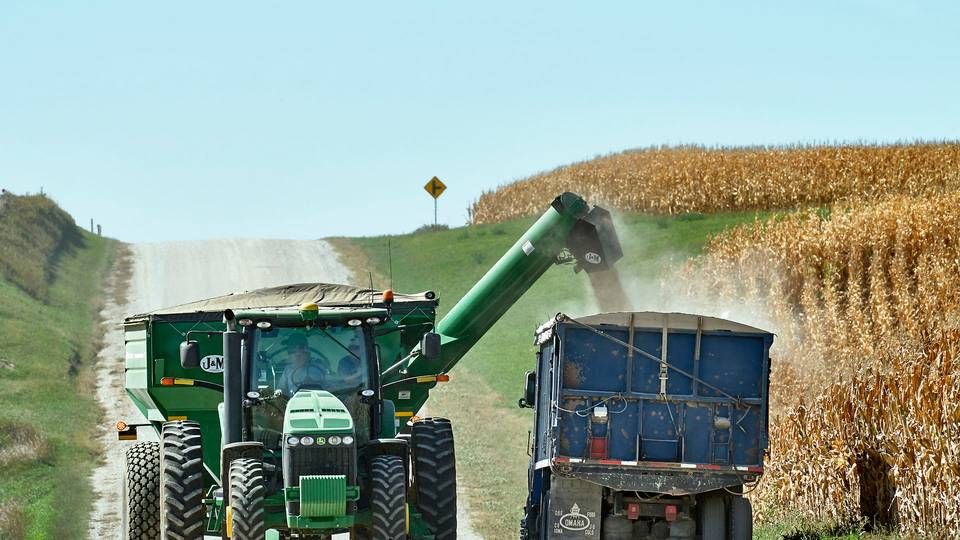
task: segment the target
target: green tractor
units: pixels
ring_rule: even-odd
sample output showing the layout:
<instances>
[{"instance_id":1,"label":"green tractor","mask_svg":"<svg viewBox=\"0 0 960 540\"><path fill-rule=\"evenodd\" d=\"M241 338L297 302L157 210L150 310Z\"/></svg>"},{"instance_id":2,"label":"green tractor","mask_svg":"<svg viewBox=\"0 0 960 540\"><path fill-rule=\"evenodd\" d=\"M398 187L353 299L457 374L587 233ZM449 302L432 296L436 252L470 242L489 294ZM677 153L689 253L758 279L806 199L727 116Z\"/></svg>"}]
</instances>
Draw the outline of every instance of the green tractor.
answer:
<instances>
[{"instance_id":1,"label":"green tractor","mask_svg":"<svg viewBox=\"0 0 960 540\"><path fill-rule=\"evenodd\" d=\"M438 300L433 292L405 295L341 285L301 284L234 294L129 317L125 322L127 391L147 422L117 425L119 438L138 441L128 449L123 502L123 535L133 539L191 539L211 535L242 540L272 538L328 538L340 532L362 539L453 539L457 537L456 475L453 433L448 419L416 417L434 386L449 379L448 372L521 295L553 264L570 262L589 272L607 270L622 255L609 213L565 192L439 323L435 323Z\"/></svg>"}]
</instances>

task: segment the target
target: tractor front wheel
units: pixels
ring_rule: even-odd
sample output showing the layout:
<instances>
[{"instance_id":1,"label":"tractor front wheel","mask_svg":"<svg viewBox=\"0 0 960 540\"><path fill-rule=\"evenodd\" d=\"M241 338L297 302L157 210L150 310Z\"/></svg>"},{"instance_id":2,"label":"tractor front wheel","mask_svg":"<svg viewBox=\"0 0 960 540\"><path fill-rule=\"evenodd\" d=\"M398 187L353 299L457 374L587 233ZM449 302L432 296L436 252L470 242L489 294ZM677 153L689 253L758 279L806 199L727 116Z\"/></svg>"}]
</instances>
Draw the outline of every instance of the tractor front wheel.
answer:
<instances>
[{"instance_id":1,"label":"tractor front wheel","mask_svg":"<svg viewBox=\"0 0 960 540\"><path fill-rule=\"evenodd\" d=\"M452 426L449 420L442 418L425 418L414 423L412 427L411 440L414 482L418 510L422 515L425 523L437 540L455 540L457 535L457 501L455 456Z\"/></svg>"},{"instance_id":2,"label":"tractor front wheel","mask_svg":"<svg viewBox=\"0 0 960 540\"><path fill-rule=\"evenodd\" d=\"M262 540L265 535L264 501L266 490L262 462L255 459L236 459L230 463L230 477L229 502L232 539L237 540Z\"/></svg>"},{"instance_id":3,"label":"tractor front wheel","mask_svg":"<svg viewBox=\"0 0 960 540\"><path fill-rule=\"evenodd\" d=\"M126 469L123 479L122 505L123 503L121 535L126 540L153 540L157 538L160 530L159 515L160 506L159 502L160 452L158 442L137 442L126 451Z\"/></svg>"},{"instance_id":4,"label":"tractor front wheel","mask_svg":"<svg viewBox=\"0 0 960 540\"><path fill-rule=\"evenodd\" d=\"M371 520L370 532L373 540L406 540L406 483L404 461L399 456L383 455L375 457L371 460L371 492L370 496Z\"/></svg>"},{"instance_id":5,"label":"tractor front wheel","mask_svg":"<svg viewBox=\"0 0 960 540\"><path fill-rule=\"evenodd\" d=\"M160 521L161 537L165 540L196 540L202 538L205 528L205 511L202 502L204 487L204 472L200 425L195 421L174 421L163 424L160 448L161 475L160 490Z\"/></svg>"}]
</instances>

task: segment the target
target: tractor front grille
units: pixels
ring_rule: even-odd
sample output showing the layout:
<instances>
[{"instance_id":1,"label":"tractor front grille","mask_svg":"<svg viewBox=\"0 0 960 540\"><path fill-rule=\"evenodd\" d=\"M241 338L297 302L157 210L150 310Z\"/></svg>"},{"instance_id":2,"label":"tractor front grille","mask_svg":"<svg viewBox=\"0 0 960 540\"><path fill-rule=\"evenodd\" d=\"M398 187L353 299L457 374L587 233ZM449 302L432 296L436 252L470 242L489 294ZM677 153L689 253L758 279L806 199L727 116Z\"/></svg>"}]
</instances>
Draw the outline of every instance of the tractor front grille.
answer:
<instances>
[{"instance_id":1,"label":"tractor front grille","mask_svg":"<svg viewBox=\"0 0 960 540\"><path fill-rule=\"evenodd\" d=\"M347 485L357 485L357 466L356 445L340 445L285 446L283 457L284 478L286 487L298 487L300 475L342 475L346 476Z\"/></svg>"},{"instance_id":2,"label":"tractor front grille","mask_svg":"<svg viewBox=\"0 0 960 540\"><path fill-rule=\"evenodd\" d=\"M303 475L344 475L348 486L357 486L357 465L356 444L350 445L338 445L284 446L283 453L283 472L285 487L299 487L299 478ZM287 504L287 509L290 515L300 515L300 501L292 501ZM348 514L353 514L356 510L356 502L348 502L346 510Z\"/></svg>"}]
</instances>

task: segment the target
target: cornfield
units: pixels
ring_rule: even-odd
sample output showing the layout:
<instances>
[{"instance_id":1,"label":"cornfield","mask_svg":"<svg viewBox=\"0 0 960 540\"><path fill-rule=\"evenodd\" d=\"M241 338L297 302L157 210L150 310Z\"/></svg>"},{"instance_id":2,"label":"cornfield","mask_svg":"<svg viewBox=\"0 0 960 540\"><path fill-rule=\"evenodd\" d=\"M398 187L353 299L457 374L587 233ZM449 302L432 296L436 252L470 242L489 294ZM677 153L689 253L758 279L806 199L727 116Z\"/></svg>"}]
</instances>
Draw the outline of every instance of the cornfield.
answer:
<instances>
[{"instance_id":1,"label":"cornfield","mask_svg":"<svg viewBox=\"0 0 960 540\"><path fill-rule=\"evenodd\" d=\"M602 202L610 207L628 211L643 211L667 214L795 208L857 199L874 200L891 195L933 196L960 188L960 142L874 146L864 145L711 149L702 147L666 147L629 151L563 167L506 185L482 195L468 210L471 222L477 224L490 223L539 213L552 197L563 191L573 191L593 202Z\"/></svg>"},{"instance_id":2,"label":"cornfield","mask_svg":"<svg viewBox=\"0 0 960 540\"><path fill-rule=\"evenodd\" d=\"M840 523L870 522L895 527L907 535L960 538L960 297L960 194L952 193L926 198L896 196L867 206L834 205L828 212L807 211L734 229L710 241L705 256L687 269L692 295L710 294L730 303L763 303L778 332L771 392L774 416L768 472L754 497L759 512L765 519L798 512L813 520Z\"/></svg>"}]
</instances>

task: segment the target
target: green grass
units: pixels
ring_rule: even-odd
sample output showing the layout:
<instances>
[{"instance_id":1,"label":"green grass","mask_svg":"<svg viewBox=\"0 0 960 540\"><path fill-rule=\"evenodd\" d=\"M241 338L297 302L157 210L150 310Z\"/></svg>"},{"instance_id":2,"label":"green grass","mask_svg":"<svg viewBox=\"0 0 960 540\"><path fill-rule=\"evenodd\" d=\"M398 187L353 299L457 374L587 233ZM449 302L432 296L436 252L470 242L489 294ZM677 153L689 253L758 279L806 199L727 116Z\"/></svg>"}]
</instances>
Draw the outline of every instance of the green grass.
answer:
<instances>
[{"instance_id":1,"label":"green grass","mask_svg":"<svg viewBox=\"0 0 960 540\"><path fill-rule=\"evenodd\" d=\"M0 278L0 400L0 431L19 434L0 440L0 457L3 473L0 477L0 515L17 516L18 524L8 525L22 530L0 530L0 537L55 538L81 538L86 536L91 496L88 476L100 457L95 427L100 415L95 395L97 382L94 378L92 366L98 346L97 308L101 283L115 251L116 242L76 230L77 239L72 248L58 255L52 267L42 268L48 275L42 301L19 284Z\"/></svg>"},{"instance_id":2,"label":"green grass","mask_svg":"<svg viewBox=\"0 0 960 540\"><path fill-rule=\"evenodd\" d=\"M0 196L0 276L17 286L35 298L44 300L48 298L50 285L55 276L59 260L73 251L83 242L80 229L75 226L72 217L60 208L49 198L43 195L17 196L7 191Z\"/></svg>"},{"instance_id":3,"label":"green grass","mask_svg":"<svg viewBox=\"0 0 960 540\"><path fill-rule=\"evenodd\" d=\"M459 472L477 530L487 538L515 537L525 498L527 457L525 446L532 419L529 411L516 408L524 372L534 367L533 329L559 311L577 314L594 311L588 277L574 274L570 265L551 268L470 352L452 372L452 381L431 394L430 414L450 417L454 422ZM502 223L391 237L393 289L403 292L434 290L441 296L440 314L446 313L535 220L531 218ZM626 256L618 265L623 283L642 297L642 285L660 277L665 267L680 264L699 253L708 237L734 225L752 221L757 214L747 213L669 217L629 214L619 217L617 225ZM389 269L386 237L337 239L336 243L357 275L365 277L370 269L378 286L389 286Z\"/></svg>"}]
</instances>

